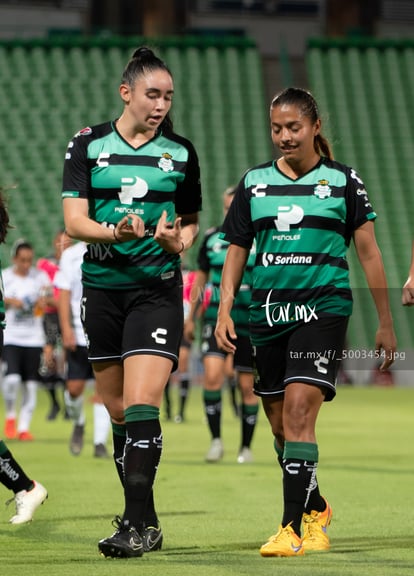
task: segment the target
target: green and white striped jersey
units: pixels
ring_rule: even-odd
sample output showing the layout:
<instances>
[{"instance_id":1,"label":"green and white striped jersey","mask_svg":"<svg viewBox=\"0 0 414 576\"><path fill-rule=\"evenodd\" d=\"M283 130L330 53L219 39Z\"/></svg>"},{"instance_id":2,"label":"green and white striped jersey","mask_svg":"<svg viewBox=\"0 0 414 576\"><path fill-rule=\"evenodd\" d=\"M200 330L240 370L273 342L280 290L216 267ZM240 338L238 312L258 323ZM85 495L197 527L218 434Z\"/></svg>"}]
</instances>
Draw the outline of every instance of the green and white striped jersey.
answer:
<instances>
[{"instance_id":1,"label":"green and white striped jersey","mask_svg":"<svg viewBox=\"0 0 414 576\"><path fill-rule=\"evenodd\" d=\"M279 170L276 162L272 161L248 170L239 184L223 226L225 237L229 242L247 248L255 241L257 255L253 275L252 299L250 309L250 334L254 345L263 344L301 323L324 316L336 315L347 316L352 313L352 298L346 254L354 231L367 221L376 218L362 180L353 169L337 162L322 158L314 168L298 179L292 180Z\"/></svg>"},{"instance_id":2,"label":"green and white striped jersey","mask_svg":"<svg viewBox=\"0 0 414 576\"><path fill-rule=\"evenodd\" d=\"M222 227L215 227L207 230L200 248L198 256L198 265L199 269L208 274L211 287L211 296L203 317L204 323L215 326L217 320L217 316L220 297L220 287L221 277L229 242L222 238ZM238 293L233 305L231 316L235 325L237 333L243 336L249 336L249 308L251 296L252 271L255 258L255 250L253 244L246 266Z\"/></svg>"},{"instance_id":3,"label":"green and white striped jersey","mask_svg":"<svg viewBox=\"0 0 414 576\"><path fill-rule=\"evenodd\" d=\"M201 208L200 172L196 151L189 141L173 133L164 134L160 132L150 141L136 149L126 142L117 131L114 122L107 122L97 126L85 128L76 134L69 144L66 153L64 168L62 198L87 198L89 206L89 217L104 226L112 227L127 214L135 214L143 219L147 230L154 230L163 210L167 211L168 219L172 222L177 214L183 215L198 212ZM82 280L85 285L96 288L130 289L142 284L158 282L173 277L180 268L180 256L169 254L160 247L150 234L144 238L117 244L100 243L88 244L82 267Z\"/></svg>"}]
</instances>

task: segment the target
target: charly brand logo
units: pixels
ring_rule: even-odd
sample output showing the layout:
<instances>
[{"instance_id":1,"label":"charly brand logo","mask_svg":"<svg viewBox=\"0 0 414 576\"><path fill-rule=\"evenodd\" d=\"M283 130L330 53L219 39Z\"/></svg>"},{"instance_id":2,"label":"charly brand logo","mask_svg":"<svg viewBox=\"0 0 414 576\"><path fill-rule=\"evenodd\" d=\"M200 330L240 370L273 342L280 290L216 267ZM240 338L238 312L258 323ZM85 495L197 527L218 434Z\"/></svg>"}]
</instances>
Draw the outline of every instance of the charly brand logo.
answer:
<instances>
[{"instance_id":1,"label":"charly brand logo","mask_svg":"<svg viewBox=\"0 0 414 576\"><path fill-rule=\"evenodd\" d=\"M325 179L320 179L314 189L314 195L321 199L324 199L331 196L332 191L329 185L329 181Z\"/></svg>"},{"instance_id":2,"label":"charly brand logo","mask_svg":"<svg viewBox=\"0 0 414 576\"><path fill-rule=\"evenodd\" d=\"M263 183L264 184L260 183L253 188L252 189L252 194L256 197L262 197L266 196L266 194L265 190L266 190L268 185Z\"/></svg>"},{"instance_id":3,"label":"charly brand logo","mask_svg":"<svg viewBox=\"0 0 414 576\"><path fill-rule=\"evenodd\" d=\"M328 372L326 367L329 363L329 358L328 358L324 356L320 356L317 360L315 360L314 364L317 369L318 372L323 374L327 374L327 372Z\"/></svg>"},{"instance_id":4,"label":"charly brand logo","mask_svg":"<svg viewBox=\"0 0 414 576\"><path fill-rule=\"evenodd\" d=\"M109 166L109 161L108 161L110 157L110 153L106 152L101 152L96 162L97 166L103 168L101 167L105 167Z\"/></svg>"},{"instance_id":5,"label":"charly brand logo","mask_svg":"<svg viewBox=\"0 0 414 576\"><path fill-rule=\"evenodd\" d=\"M148 449L150 444L150 441L147 439L140 439L133 443L132 442L132 446L142 449Z\"/></svg>"},{"instance_id":6,"label":"charly brand logo","mask_svg":"<svg viewBox=\"0 0 414 576\"><path fill-rule=\"evenodd\" d=\"M277 324L281 324L296 321L303 321L304 323L308 323L313 319L317 320L318 318L316 311L316 305L314 306L300 304L290 304L292 303L283 304L278 301L272 302L272 296L273 290L269 290L266 298L266 302L260 306L265 309L266 320L269 326L271 327Z\"/></svg>"},{"instance_id":7,"label":"charly brand logo","mask_svg":"<svg viewBox=\"0 0 414 576\"><path fill-rule=\"evenodd\" d=\"M215 242L211 247L212 252L216 253L220 253L222 251L227 249L228 245L228 243L219 242Z\"/></svg>"},{"instance_id":8,"label":"charly brand logo","mask_svg":"<svg viewBox=\"0 0 414 576\"><path fill-rule=\"evenodd\" d=\"M166 344L167 341L165 337L163 337L167 335L167 330L164 328L157 328L151 335L157 344Z\"/></svg>"},{"instance_id":9,"label":"charly brand logo","mask_svg":"<svg viewBox=\"0 0 414 576\"><path fill-rule=\"evenodd\" d=\"M172 156L168 153L163 153L158 163L158 165L161 170L165 172L170 172L174 170L174 165L172 160Z\"/></svg>"},{"instance_id":10,"label":"charly brand logo","mask_svg":"<svg viewBox=\"0 0 414 576\"><path fill-rule=\"evenodd\" d=\"M356 189L356 194L363 197L365 203L365 207L372 207L371 203L370 202L366 191L364 187ZM354 169L351 169L351 178L355 180L356 182L362 186L364 186L363 182Z\"/></svg>"},{"instance_id":11,"label":"charly brand logo","mask_svg":"<svg viewBox=\"0 0 414 576\"><path fill-rule=\"evenodd\" d=\"M146 181L136 175L135 177L123 177L121 180L121 190L118 195L119 195L119 199L122 204L131 205L134 199L140 199L144 197L148 192L148 185Z\"/></svg>"},{"instance_id":12,"label":"charly brand logo","mask_svg":"<svg viewBox=\"0 0 414 576\"><path fill-rule=\"evenodd\" d=\"M363 184L363 182L354 169L351 169L351 178L352 178L358 182L358 184L364 185Z\"/></svg>"},{"instance_id":13,"label":"charly brand logo","mask_svg":"<svg viewBox=\"0 0 414 576\"><path fill-rule=\"evenodd\" d=\"M297 475L299 474L299 470L301 466L301 464L299 463L291 462L285 466L285 470L291 475Z\"/></svg>"},{"instance_id":14,"label":"charly brand logo","mask_svg":"<svg viewBox=\"0 0 414 576\"><path fill-rule=\"evenodd\" d=\"M304 215L304 211L299 205L294 204L287 206L279 206L277 213L277 219L274 220L276 227L279 232L285 232L290 231L291 225L295 225L302 221Z\"/></svg>"}]
</instances>

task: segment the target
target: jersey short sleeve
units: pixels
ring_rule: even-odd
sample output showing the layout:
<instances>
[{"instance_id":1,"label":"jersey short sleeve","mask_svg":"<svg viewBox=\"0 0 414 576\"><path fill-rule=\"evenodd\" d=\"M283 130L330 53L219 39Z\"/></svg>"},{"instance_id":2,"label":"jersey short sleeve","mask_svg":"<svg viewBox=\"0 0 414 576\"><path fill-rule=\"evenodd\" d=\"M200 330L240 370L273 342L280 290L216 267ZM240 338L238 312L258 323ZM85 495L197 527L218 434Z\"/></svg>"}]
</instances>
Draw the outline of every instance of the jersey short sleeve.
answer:
<instances>
[{"instance_id":1,"label":"jersey short sleeve","mask_svg":"<svg viewBox=\"0 0 414 576\"><path fill-rule=\"evenodd\" d=\"M87 149L90 142L90 137L92 134L92 128L87 127L76 133L69 143L66 151L63 175L62 197L72 197L87 198L90 187L90 167L87 160Z\"/></svg>"},{"instance_id":2,"label":"jersey short sleeve","mask_svg":"<svg viewBox=\"0 0 414 576\"><path fill-rule=\"evenodd\" d=\"M243 178L237 187L234 197L227 214L222 227L222 235L224 239L231 243L245 248L250 249L253 243L254 235L250 210L250 205L249 196L245 186Z\"/></svg>"},{"instance_id":3,"label":"jersey short sleeve","mask_svg":"<svg viewBox=\"0 0 414 576\"><path fill-rule=\"evenodd\" d=\"M211 263L209 255L209 249L208 242L212 235L218 231L218 227L212 227L206 231L198 253L197 262L199 269L207 274L210 272L211 267Z\"/></svg>"},{"instance_id":4,"label":"jersey short sleeve","mask_svg":"<svg viewBox=\"0 0 414 576\"><path fill-rule=\"evenodd\" d=\"M177 187L175 201L175 209L177 214L190 214L198 212L202 209L202 201L200 177L200 170L198 157L195 149L189 140L178 136L174 135L174 139L182 143L188 149L188 158L183 182L179 183Z\"/></svg>"},{"instance_id":5,"label":"jersey short sleeve","mask_svg":"<svg viewBox=\"0 0 414 576\"><path fill-rule=\"evenodd\" d=\"M370 201L363 181L353 168L348 168L347 183L345 194L347 208L346 231L346 240L348 245L355 230L361 226L366 222L370 220L375 220L377 216Z\"/></svg>"}]
</instances>

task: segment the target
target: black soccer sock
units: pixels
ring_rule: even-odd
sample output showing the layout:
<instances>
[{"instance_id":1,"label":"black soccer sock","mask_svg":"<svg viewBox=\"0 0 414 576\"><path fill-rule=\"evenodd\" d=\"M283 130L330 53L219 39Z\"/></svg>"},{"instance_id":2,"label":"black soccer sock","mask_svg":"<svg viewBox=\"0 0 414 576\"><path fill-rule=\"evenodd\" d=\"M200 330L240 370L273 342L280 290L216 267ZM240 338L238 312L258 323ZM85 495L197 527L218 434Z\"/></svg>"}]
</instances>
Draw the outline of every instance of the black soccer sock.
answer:
<instances>
[{"instance_id":1,"label":"black soccer sock","mask_svg":"<svg viewBox=\"0 0 414 576\"><path fill-rule=\"evenodd\" d=\"M287 526L290 522L294 531L300 536L300 529L303 513L308 503L309 495L314 488L318 458L318 449L317 444L302 442L287 442L286 440L284 449L283 474L284 512L282 522L282 526Z\"/></svg>"},{"instance_id":2,"label":"black soccer sock","mask_svg":"<svg viewBox=\"0 0 414 576\"><path fill-rule=\"evenodd\" d=\"M119 478L123 487L124 483L124 473L123 466L124 452L126 440L126 428L125 424L120 424L112 423L113 447L113 458Z\"/></svg>"},{"instance_id":3,"label":"black soccer sock","mask_svg":"<svg viewBox=\"0 0 414 576\"><path fill-rule=\"evenodd\" d=\"M135 405L125 409L125 418L127 434L124 456L124 483L125 505L124 520L128 521L132 526L139 527L143 524L151 496L154 481L162 450L162 435L159 417L159 409L153 406L145 405Z\"/></svg>"},{"instance_id":4,"label":"black soccer sock","mask_svg":"<svg viewBox=\"0 0 414 576\"><path fill-rule=\"evenodd\" d=\"M242 440L241 447L250 447L252 440L257 421L257 417L259 408L258 404L254 405L250 405L242 404L241 415L242 436Z\"/></svg>"},{"instance_id":5,"label":"black soccer sock","mask_svg":"<svg viewBox=\"0 0 414 576\"><path fill-rule=\"evenodd\" d=\"M238 381L236 376L228 376L226 379L227 384L229 388L231 402L233 410L236 416L239 416L239 407L237 399L237 397Z\"/></svg>"},{"instance_id":6,"label":"black soccer sock","mask_svg":"<svg viewBox=\"0 0 414 576\"><path fill-rule=\"evenodd\" d=\"M314 486L311 490L307 504L304 511L308 514L313 510L320 512L324 511L326 507L326 503L324 499L321 495L319 491L319 487L316 474L315 477L315 482ZM280 466L283 470L283 449L279 447L276 439L274 439L274 448L277 455L277 459Z\"/></svg>"},{"instance_id":7,"label":"black soccer sock","mask_svg":"<svg viewBox=\"0 0 414 576\"><path fill-rule=\"evenodd\" d=\"M158 519L155 507L154 497L153 490L151 490L146 502L145 506L145 510L143 518L143 525L146 527L150 526L154 527L158 527Z\"/></svg>"},{"instance_id":8,"label":"black soccer sock","mask_svg":"<svg viewBox=\"0 0 414 576\"><path fill-rule=\"evenodd\" d=\"M56 382L51 382L47 388L49 394L52 402L53 406L59 406L59 403L57 399L56 390Z\"/></svg>"},{"instance_id":9,"label":"black soccer sock","mask_svg":"<svg viewBox=\"0 0 414 576\"><path fill-rule=\"evenodd\" d=\"M283 448L280 447L275 437L274 439L274 444L273 442L274 449L277 455L277 459L280 466L283 470Z\"/></svg>"},{"instance_id":10,"label":"black soccer sock","mask_svg":"<svg viewBox=\"0 0 414 576\"><path fill-rule=\"evenodd\" d=\"M318 482L316 474L316 469L315 474L313 482L309 487L308 498L306 503L304 513L310 514L312 510L319 512L323 512L326 508L326 502L320 493L319 488Z\"/></svg>"},{"instance_id":11,"label":"black soccer sock","mask_svg":"<svg viewBox=\"0 0 414 576\"><path fill-rule=\"evenodd\" d=\"M221 419L222 399L222 395L221 390L215 391L203 390L203 397L205 412L207 419L208 425L213 439L221 437Z\"/></svg>"},{"instance_id":12,"label":"black soccer sock","mask_svg":"<svg viewBox=\"0 0 414 576\"><path fill-rule=\"evenodd\" d=\"M23 490L28 490L32 489L34 485L33 481L29 479L23 470L16 461L4 442L0 440L0 482L7 488L13 491L15 494Z\"/></svg>"},{"instance_id":13,"label":"black soccer sock","mask_svg":"<svg viewBox=\"0 0 414 576\"><path fill-rule=\"evenodd\" d=\"M180 381L180 385L179 389L180 393L180 400L179 415L180 415L182 419L184 419L184 415L185 407L188 397L190 383L188 378L185 378Z\"/></svg>"},{"instance_id":14,"label":"black soccer sock","mask_svg":"<svg viewBox=\"0 0 414 576\"><path fill-rule=\"evenodd\" d=\"M171 396L170 392L171 386L170 380L168 380L166 385L164 389L164 400L165 416L167 420L171 420Z\"/></svg>"}]
</instances>

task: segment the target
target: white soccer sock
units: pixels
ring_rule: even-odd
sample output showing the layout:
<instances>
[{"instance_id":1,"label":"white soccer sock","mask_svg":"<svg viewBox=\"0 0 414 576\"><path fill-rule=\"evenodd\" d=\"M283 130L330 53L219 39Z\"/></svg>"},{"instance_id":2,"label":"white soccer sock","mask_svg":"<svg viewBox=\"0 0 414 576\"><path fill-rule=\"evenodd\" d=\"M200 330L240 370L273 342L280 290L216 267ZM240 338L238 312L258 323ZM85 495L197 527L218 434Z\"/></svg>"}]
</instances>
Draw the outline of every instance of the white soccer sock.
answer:
<instances>
[{"instance_id":1,"label":"white soccer sock","mask_svg":"<svg viewBox=\"0 0 414 576\"><path fill-rule=\"evenodd\" d=\"M21 383L21 379L20 375L16 374L10 374L5 376L4 375L2 389L3 387L3 394L5 401L6 419L11 419L16 418L16 406L19 387Z\"/></svg>"},{"instance_id":2,"label":"white soccer sock","mask_svg":"<svg viewBox=\"0 0 414 576\"><path fill-rule=\"evenodd\" d=\"M21 409L20 411L17 429L19 433L29 430L32 418L37 402L37 389L38 385L36 381L29 380L23 384L23 393Z\"/></svg>"},{"instance_id":3,"label":"white soccer sock","mask_svg":"<svg viewBox=\"0 0 414 576\"><path fill-rule=\"evenodd\" d=\"M100 403L94 403L93 407L94 423L94 430L93 434L94 438L94 445L101 444L106 444L109 432L111 425L109 414L104 404Z\"/></svg>"},{"instance_id":4,"label":"white soccer sock","mask_svg":"<svg viewBox=\"0 0 414 576\"><path fill-rule=\"evenodd\" d=\"M76 425L85 425L85 416L83 408L84 401L83 394L76 398L73 398L70 394L68 390L64 390L64 395L65 405L70 418Z\"/></svg>"}]
</instances>

